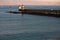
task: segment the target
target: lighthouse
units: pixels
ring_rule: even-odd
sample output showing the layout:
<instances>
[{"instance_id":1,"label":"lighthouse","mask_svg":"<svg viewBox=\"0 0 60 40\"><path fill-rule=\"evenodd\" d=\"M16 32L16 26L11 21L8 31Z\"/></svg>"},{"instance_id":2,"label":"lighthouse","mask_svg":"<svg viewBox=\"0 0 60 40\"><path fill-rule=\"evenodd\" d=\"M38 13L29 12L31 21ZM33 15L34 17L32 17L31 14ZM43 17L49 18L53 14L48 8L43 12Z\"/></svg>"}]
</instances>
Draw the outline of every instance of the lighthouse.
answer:
<instances>
[{"instance_id":1,"label":"lighthouse","mask_svg":"<svg viewBox=\"0 0 60 40\"><path fill-rule=\"evenodd\" d=\"M21 8L21 10L24 10L24 5L22 3Z\"/></svg>"},{"instance_id":2,"label":"lighthouse","mask_svg":"<svg viewBox=\"0 0 60 40\"><path fill-rule=\"evenodd\" d=\"M23 3L20 7L19 5L19 11L21 11L23 17L24 11L24 7Z\"/></svg>"},{"instance_id":3,"label":"lighthouse","mask_svg":"<svg viewBox=\"0 0 60 40\"><path fill-rule=\"evenodd\" d=\"M24 10L24 6L23 3L20 7L19 5L19 10L23 11Z\"/></svg>"},{"instance_id":4,"label":"lighthouse","mask_svg":"<svg viewBox=\"0 0 60 40\"><path fill-rule=\"evenodd\" d=\"M19 5L19 11L24 11L24 6L23 2L24 4L23 0L20 0L22 5Z\"/></svg>"}]
</instances>

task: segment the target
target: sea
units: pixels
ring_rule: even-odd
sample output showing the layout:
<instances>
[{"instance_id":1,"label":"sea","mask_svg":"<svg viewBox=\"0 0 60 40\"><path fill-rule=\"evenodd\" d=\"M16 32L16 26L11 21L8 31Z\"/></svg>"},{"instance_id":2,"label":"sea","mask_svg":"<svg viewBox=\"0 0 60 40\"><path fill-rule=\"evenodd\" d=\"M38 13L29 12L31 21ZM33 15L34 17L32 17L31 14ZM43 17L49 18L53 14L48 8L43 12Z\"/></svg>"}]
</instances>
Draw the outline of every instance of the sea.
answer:
<instances>
[{"instance_id":1,"label":"sea","mask_svg":"<svg viewBox=\"0 0 60 40\"><path fill-rule=\"evenodd\" d=\"M47 16L43 16L39 15L40 16L36 15L29 15L29 12L28 14L24 14L22 17L22 14L16 14L7 12L9 11L9 6L5 5L7 6L0 6L0 40L60 40L60 18L56 17ZM60 10L60 6L34 6L30 5L30 6L25 5L25 8L30 9L50 9L48 10L52 9L56 10ZM14 5L13 7L12 5L12 10L14 11L18 11L18 6Z\"/></svg>"}]
</instances>

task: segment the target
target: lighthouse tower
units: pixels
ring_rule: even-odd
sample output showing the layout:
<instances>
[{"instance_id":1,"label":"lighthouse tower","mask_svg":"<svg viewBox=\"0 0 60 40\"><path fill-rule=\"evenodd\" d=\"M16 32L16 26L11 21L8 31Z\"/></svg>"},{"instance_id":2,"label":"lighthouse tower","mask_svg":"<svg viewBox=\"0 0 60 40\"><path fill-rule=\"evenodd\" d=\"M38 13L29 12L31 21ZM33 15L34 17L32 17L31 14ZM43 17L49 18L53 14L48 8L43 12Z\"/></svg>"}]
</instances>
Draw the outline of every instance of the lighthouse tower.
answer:
<instances>
[{"instance_id":1,"label":"lighthouse tower","mask_svg":"<svg viewBox=\"0 0 60 40\"><path fill-rule=\"evenodd\" d=\"M21 10L24 10L24 5L22 3L21 8Z\"/></svg>"},{"instance_id":2,"label":"lighthouse tower","mask_svg":"<svg viewBox=\"0 0 60 40\"><path fill-rule=\"evenodd\" d=\"M19 12L20 10L23 11L24 9L24 5L22 4L23 5L19 6Z\"/></svg>"},{"instance_id":3,"label":"lighthouse tower","mask_svg":"<svg viewBox=\"0 0 60 40\"><path fill-rule=\"evenodd\" d=\"M20 0L22 4L22 5L19 6L19 11L24 11L24 9L23 0Z\"/></svg>"}]
</instances>

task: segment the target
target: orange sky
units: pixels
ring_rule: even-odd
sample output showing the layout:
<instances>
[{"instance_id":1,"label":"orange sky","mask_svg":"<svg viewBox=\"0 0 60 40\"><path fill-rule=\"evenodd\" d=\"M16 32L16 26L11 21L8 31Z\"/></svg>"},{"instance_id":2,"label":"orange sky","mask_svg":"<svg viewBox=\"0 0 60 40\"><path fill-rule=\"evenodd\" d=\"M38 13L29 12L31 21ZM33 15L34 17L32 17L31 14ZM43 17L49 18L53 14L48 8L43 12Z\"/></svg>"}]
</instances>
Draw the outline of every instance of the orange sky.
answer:
<instances>
[{"instance_id":1,"label":"orange sky","mask_svg":"<svg viewBox=\"0 0 60 40\"><path fill-rule=\"evenodd\" d=\"M59 5L60 7L60 0L23 0L23 4L26 5ZM22 4L22 0L0 0L0 5L19 5L20 4L21 5Z\"/></svg>"}]
</instances>

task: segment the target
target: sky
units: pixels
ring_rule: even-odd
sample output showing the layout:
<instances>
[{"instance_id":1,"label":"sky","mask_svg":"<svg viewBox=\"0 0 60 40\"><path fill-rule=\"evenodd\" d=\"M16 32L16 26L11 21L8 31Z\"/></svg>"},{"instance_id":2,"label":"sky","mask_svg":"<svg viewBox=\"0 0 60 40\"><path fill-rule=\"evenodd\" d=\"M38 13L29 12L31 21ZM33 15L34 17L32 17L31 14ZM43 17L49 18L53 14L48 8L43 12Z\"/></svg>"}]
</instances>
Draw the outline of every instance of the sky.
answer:
<instances>
[{"instance_id":1,"label":"sky","mask_svg":"<svg viewBox=\"0 0 60 40\"><path fill-rule=\"evenodd\" d=\"M0 5L21 5L23 3L25 5L53 5L60 6L60 0L0 0Z\"/></svg>"}]
</instances>

